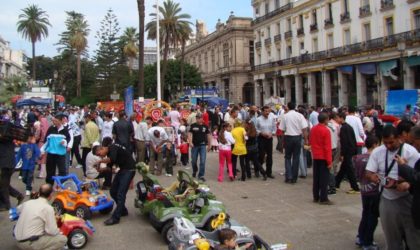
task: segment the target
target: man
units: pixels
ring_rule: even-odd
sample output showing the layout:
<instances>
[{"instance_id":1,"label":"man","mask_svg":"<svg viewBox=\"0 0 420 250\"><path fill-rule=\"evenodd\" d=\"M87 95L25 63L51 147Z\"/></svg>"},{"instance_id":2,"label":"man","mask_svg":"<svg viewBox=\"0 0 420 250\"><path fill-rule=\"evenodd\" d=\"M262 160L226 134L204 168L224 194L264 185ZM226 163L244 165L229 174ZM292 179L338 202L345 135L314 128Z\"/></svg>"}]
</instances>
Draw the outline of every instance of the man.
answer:
<instances>
[{"instance_id":1,"label":"man","mask_svg":"<svg viewBox=\"0 0 420 250\"><path fill-rule=\"evenodd\" d=\"M134 137L136 145L137 155L137 162L145 162L146 154L146 144L149 140L148 130L152 123L153 123L152 119L149 115L145 120L140 122L134 132Z\"/></svg>"},{"instance_id":2,"label":"man","mask_svg":"<svg viewBox=\"0 0 420 250\"><path fill-rule=\"evenodd\" d=\"M190 127L188 135L188 141L190 145L192 154L192 164L193 172L192 174L194 178L197 176L197 170L198 172L198 177L201 181L206 181L204 177L205 173L206 149L207 146L207 151L210 151L211 146L210 141L211 143L211 134L209 128L205 125L204 125L202 116L199 112L196 116L196 123L193 123ZM197 163L198 156L200 156L200 167L198 171Z\"/></svg>"},{"instance_id":3,"label":"man","mask_svg":"<svg viewBox=\"0 0 420 250\"><path fill-rule=\"evenodd\" d=\"M313 201L325 205L332 205L332 202L328 198L327 190L328 188L329 174L329 170L332 166L332 151L331 136L329 128L327 127L328 123L328 116L325 112L318 115L318 124L313 127L310 132L310 143L312 152L313 162Z\"/></svg>"},{"instance_id":4,"label":"man","mask_svg":"<svg viewBox=\"0 0 420 250\"><path fill-rule=\"evenodd\" d=\"M95 122L99 129L100 133L102 132L103 128L103 120L101 116L100 117L98 111L95 111L95 110L91 112L92 120L94 122Z\"/></svg>"},{"instance_id":5,"label":"man","mask_svg":"<svg viewBox=\"0 0 420 250\"><path fill-rule=\"evenodd\" d=\"M367 164L366 171L366 177L371 181L375 183L381 184L381 188L382 192L379 210L382 227L386 239L387 249L404 250L403 243L404 239L409 249L420 249L420 230L415 229L410 210L412 206L412 196L408 193L409 185L398 182L398 167L395 160L397 155L404 159L408 166L412 168L420 158L416 149L410 145L406 144L402 144L399 138L397 129L392 126L386 126L383 131L383 144L375 149L372 153Z\"/></svg>"},{"instance_id":6,"label":"man","mask_svg":"<svg viewBox=\"0 0 420 250\"><path fill-rule=\"evenodd\" d=\"M150 164L152 168L151 171L156 175L161 175L163 164L163 159L167 149L167 144L169 143L168 136L165 130L162 125L158 126L152 127L148 130L148 136L150 140L150 157L151 159ZM167 175L172 175L171 171L172 169L172 165L169 171L168 164L168 159L165 163L165 169ZM154 169L155 161L157 155L157 170Z\"/></svg>"},{"instance_id":7,"label":"man","mask_svg":"<svg viewBox=\"0 0 420 250\"><path fill-rule=\"evenodd\" d=\"M172 107L171 111L169 113L170 120L171 122L171 127L172 125L175 129L176 133L178 133L178 130L180 125L181 119L181 115L179 111L180 108L175 104L173 104Z\"/></svg>"},{"instance_id":8,"label":"man","mask_svg":"<svg viewBox=\"0 0 420 250\"><path fill-rule=\"evenodd\" d=\"M302 144L302 135L303 137L304 145L308 145L308 139L307 132L308 124L304 116L298 112L295 111L295 107L296 107L294 103L289 102L287 105L289 110L284 116L283 120L280 124L280 129L284 131L285 161L286 174L285 175L285 183L296 183L297 181L299 166L299 162Z\"/></svg>"},{"instance_id":9,"label":"man","mask_svg":"<svg viewBox=\"0 0 420 250\"><path fill-rule=\"evenodd\" d=\"M131 139L133 138L134 130L133 125L129 122L126 119L126 115L125 111L120 111L118 115L118 122L114 123L112 132L115 142L116 143L125 147L131 152L132 152Z\"/></svg>"},{"instance_id":10,"label":"man","mask_svg":"<svg viewBox=\"0 0 420 250\"><path fill-rule=\"evenodd\" d=\"M67 128L63 124L64 117L65 115L61 113L58 113L53 120L54 125L49 128L46 135L46 143L42 146L41 151L43 154L47 153L46 163L46 167L47 173L46 182L52 185L54 184L52 177L56 175L56 169L58 168L58 176L64 176L67 174L66 163L66 155L68 151L67 147L71 140L70 134Z\"/></svg>"},{"instance_id":11,"label":"man","mask_svg":"<svg viewBox=\"0 0 420 250\"><path fill-rule=\"evenodd\" d=\"M329 117L330 119L328 125L329 130L330 128L332 147L332 155L333 159L332 166L330 169L330 173L329 186L328 194L331 195L336 194L335 177L337 167L340 160L340 149L339 134L340 124L336 121L340 119L337 113L332 112Z\"/></svg>"},{"instance_id":12,"label":"man","mask_svg":"<svg viewBox=\"0 0 420 250\"><path fill-rule=\"evenodd\" d=\"M196 123L196 119L197 111L195 106L194 105L191 107L191 111L187 119L188 126L189 125L193 125L191 124Z\"/></svg>"},{"instance_id":13,"label":"man","mask_svg":"<svg viewBox=\"0 0 420 250\"><path fill-rule=\"evenodd\" d=\"M14 234L17 241L17 246L21 249L29 250L30 249L36 250L41 249L56 250L63 249L67 242L67 237L61 234L59 228L58 230L54 209L49 203L49 201L52 197L53 187L49 184L42 184L39 190L39 198L30 200L18 206L19 218L14 229Z\"/></svg>"},{"instance_id":14,"label":"man","mask_svg":"<svg viewBox=\"0 0 420 250\"><path fill-rule=\"evenodd\" d=\"M112 183L110 192L111 196L116 203L116 207L111 217L103 223L108 226L111 225L118 224L122 216L128 216L128 211L125 205L126 197L129 187L129 186L135 175L135 162L131 154L131 151L127 150L123 145L116 143L107 147L103 146L96 149L95 155L102 157L108 156L107 161L103 160L104 162L112 165L116 165L119 169L115 175Z\"/></svg>"},{"instance_id":15,"label":"man","mask_svg":"<svg viewBox=\"0 0 420 250\"><path fill-rule=\"evenodd\" d=\"M348 114L345 119L346 123L350 125L353 129L355 136L357 144L357 154L361 154L364 143L364 140L366 137L362 123L361 119L355 115L356 109L354 106L350 106L348 110Z\"/></svg>"},{"instance_id":16,"label":"man","mask_svg":"<svg viewBox=\"0 0 420 250\"><path fill-rule=\"evenodd\" d=\"M347 121L346 114L343 112L339 114L339 118L338 123L341 123L340 134L339 133L341 161L342 161L339 171L335 178L335 183L336 189L339 189L341 182L346 175L350 183L351 189L346 193L351 194L356 194L360 192L359 187L356 180L354 168L352 163L352 159L357 153L357 144L356 139L353 128L345 121Z\"/></svg>"},{"instance_id":17,"label":"man","mask_svg":"<svg viewBox=\"0 0 420 250\"><path fill-rule=\"evenodd\" d=\"M310 113L309 117L309 121L312 127L317 125L318 123L318 119L319 113L317 112L315 107L313 106L312 105L309 109L309 113Z\"/></svg>"},{"instance_id":18,"label":"man","mask_svg":"<svg viewBox=\"0 0 420 250\"><path fill-rule=\"evenodd\" d=\"M273 159L272 161L273 141L273 137L276 133L276 120L275 116L271 112L269 106L264 106L262 109L262 115L257 118L256 127L257 132L258 136L259 160L261 166L263 165L265 156L266 156L266 174L268 178L274 179L272 172L272 167Z\"/></svg>"},{"instance_id":19,"label":"man","mask_svg":"<svg viewBox=\"0 0 420 250\"><path fill-rule=\"evenodd\" d=\"M86 158L86 174L87 178L92 179L97 179L104 178L104 182L101 189L106 190L110 189L111 185L112 177L112 173L111 168L101 165L101 164L106 162L106 160L105 160L100 157L96 155L94 155L94 152L96 152L98 147L100 146L99 142L95 142L93 147L92 149L88 154Z\"/></svg>"},{"instance_id":20,"label":"man","mask_svg":"<svg viewBox=\"0 0 420 250\"><path fill-rule=\"evenodd\" d=\"M81 131L79 125L80 120L78 115L75 113L75 109L71 107L70 112L70 114L68 119L68 123L69 127L73 133L73 145L71 151L71 153L70 164L75 155L77 163L77 168L83 167L82 166L82 158L80 154L79 149L82 137L81 135Z\"/></svg>"},{"instance_id":21,"label":"man","mask_svg":"<svg viewBox=\"0 0 420 250\"><path fill-rule=\"evenodd\" d=\"M220 131L223 121L222 118L222 113L220 111L220 107L216 106L212 115L211 116L211 123L213 127L216 126L217 126L219 131Z\"/></svg>"},{"instance_id":22,"label":"man","mask_svg":"<svg viewBox=\"0 0 420 250\"><path fill-rule=\"evenodd\" d=\"M85 128L83 134L81 145L82 149L82 163L84 176L86 177L86 159L89 152L90 152L94 142L99 142L100 135L99 128L93 121L92 116L90 113L86 113L85 116Z\"/></svg>"}]
</instances>

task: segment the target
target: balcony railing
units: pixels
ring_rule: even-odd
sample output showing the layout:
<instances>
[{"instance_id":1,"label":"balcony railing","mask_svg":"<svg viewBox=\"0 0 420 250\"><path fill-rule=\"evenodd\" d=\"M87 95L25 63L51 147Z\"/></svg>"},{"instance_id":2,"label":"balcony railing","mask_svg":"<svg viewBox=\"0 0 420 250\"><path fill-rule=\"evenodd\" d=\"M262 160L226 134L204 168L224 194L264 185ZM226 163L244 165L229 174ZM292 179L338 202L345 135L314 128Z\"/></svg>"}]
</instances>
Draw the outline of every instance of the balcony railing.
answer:
<instances>
[{"instance_id":1,"label":"balcony railing","mask_svg":"<svg viewBox=\"0 0 420 250\"><path fill-rule=\"evenodd\" d=\"M351 21L350 16L350 12L347 11L347 12L342 13L340 16L340 22L343 23L349 22Z\"/></svg>"},{"instance_id":2,"label":"balcony railing","mask_svg":"<svg viewBox=\"0 0 420 250\"><path fill-rule=\"evenodd\" d=\"M388 36L369 40L365 42L352 44L328 50L316 52L311 54L307 54L296 57L293 57L277 61L259 65L255 66L255 70L260 70L272 67L285 66L293 64L301 64L309 62L316 62L322 60L330 59L336 57L347 56L359 53L377 50L387 48L396 48L399 41L402 41L410 44L420 42L420 29L418 29L396 34Z\"/></svg>"},{"instance_id":3,"label":"balcony railing","mask_svg":"<svg viewBox=\"0 0 420 250\"><path fill-rule=\"evenodd\" d=\"M363 6L359 8L359 17L364 18L362 17L370 16L371 14L370 7L369 3L368 5Z\"/></svg>"},{"instance_id":4,"label":"balcony railing","mask_svg":"<svg viewBox=\"0 0 420 250\"><path fill-rule=\"evenodd\" d=\"M292 36L292 31L288 31L284 33L284 38L287 39L291 38Z\"/></svg>"},{"instance_id":5,"label":"balcony railing","mask_svg":"<svg viewBox=\"0 0 420 250\"><path fill-rule=\"evenodd\" d=\"M304 28L302 27L303 28L298 28L297 31L297 35L300 36L304 35Z\"/></svg>"},{"instance_id":6,"label":"balcony railing","mask_svg":"<svg viewBox=\"0 0 420 250\"><path fill-rule=\"evenodd\" d=\"M278 42L281 41L281 34L277 34L279 35L275 35L274 38L274 42Z\"/></svg>"},{"instance_id":7,"label":"balcony railing","mask_svg":"<svg viewBox=\"0 0 420 250\"><path fill-rule=\"evenodd\" d=\"M325 29L330 28L334 26L333 19L331 18L327 18L329 19L325 19L324 22L324 27L327 28Z\"/></svg>"},{"instance_id":8,"label":"balcony railing","mask_svg":"<svg viewBox=\"0 0 420 250\"><path fill-rule=\"evenodd\" d=\"M259 41L255 43L255 47L257 48L261 48L261 41Z\"/></svg>"},{"instance_id":9,"label":"balcony railing","mask_svg":"<svg viewBox=\"0 0 420 250\"><path fill-rule=\"evenodd\" d=\"M381 9L379 10L384 11L385 11L395 8L395 6L393 2L393 0L381 0Z\"/></svg>"},{"instance_id":10,"label":"balcony railing","mask_svg":"<svg viewBox=\"0 0 420 250\"><path fill-rule=\"evenodd\" d=\"M318 31L318 24L316 23L312 24L310 26L310 32L314 32Z\"/></svg>"},{"instance_id":11,"label":"balcony railing","mask_svg":"<svg viewBox=\"0 0 420 250\"><path fill-rule=\"evenodd\" d=\"M271 38L266 38L264 41L265 46L271 45Z\"/></svg>"},{"instance_id":12,"label":"balcony railing","mask_svg":"<svg viewBox=\"0 0 420 250\"><path fill-rule=\"evenodd\" d=\"M252 25L254 25L269 19L282 13L289 10L293 7L293 3L289 3L285 5L271 12L270 12L263 16L257 18L252 21Z\"/></svg>"}]
</instances>

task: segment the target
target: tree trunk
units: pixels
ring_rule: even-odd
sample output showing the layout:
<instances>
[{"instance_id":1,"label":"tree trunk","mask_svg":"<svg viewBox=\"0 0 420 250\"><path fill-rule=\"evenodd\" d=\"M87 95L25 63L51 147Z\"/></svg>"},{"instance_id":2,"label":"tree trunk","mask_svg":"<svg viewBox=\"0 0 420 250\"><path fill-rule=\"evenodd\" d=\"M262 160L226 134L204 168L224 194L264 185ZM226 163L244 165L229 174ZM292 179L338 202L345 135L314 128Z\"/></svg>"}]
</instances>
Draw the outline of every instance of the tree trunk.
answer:
<instances>
[{"instance_id":1,"label":"tree trunk","mask_svg":"<svg viewBox=\"0 0 420 250\"><path fill-rule=\"evenodd\" d=\"M167 71L167 65L169 49L169 36L166 35L165 38L165 43L163 59L162 66L161 72L162 70L161 79L161 94L162 100L165 100L164 93L165 79L165 75Z\"/></svg>"},{"instance_id":2,"label":"tree trunk","mask_svg":"<svg viewBox=\"0 0 420 250\"><path fill-rule=\"evenodd\" d=\"M180 82L181 80L180 84L181 92L183 92L184 86L184 61L185 57L184 59L185 47L185 40L182 40L181 54L180 71L180 79L181 77Z\"/></svg>"},{"instance_id":3,"label":"tree trunk","mask_svg":"<svg viewBox=\"0 0 420 250\"><path fill-rule=\"evenodd\" d=\"M81 52L77 52L77 94L76 92L77 97L81 97Z\"/></svg>"},{"instance_id":4,"label":"tree trunk","mask_svg":"<svg viewBox=\"0 0 420 250\"><path fill-rule=\"evenodd\" d=\"M33 40L32 45L32 60L33 58L32 63L32 80L35 81L36 79L36 64L35 49L35 43Z\"/></svg>"},{"instance_id":5,"label":"tree trunk","mask_svg":"<svg viewBox=\"0 0 420 250\"><path fill-rule=\"evenodd\" d=\"M144 33L145 25L144 27L145 13L145 0L137 0L138 5L139 21L139 57L138 61L139 69L139 78L138 85L139 97L144 97Z\"/></svg>"},{"instance_id":6,"label":"tree trunk","mask_svg":"<svg viewBox=\"0 0 420 250\"><path fill-rule=\"evenodd\" d=\"M132 76L133 60L133 57L130 56L129 59L129 66L128 64L129 70L129 76Z\"/></svg>"}]
</instances>

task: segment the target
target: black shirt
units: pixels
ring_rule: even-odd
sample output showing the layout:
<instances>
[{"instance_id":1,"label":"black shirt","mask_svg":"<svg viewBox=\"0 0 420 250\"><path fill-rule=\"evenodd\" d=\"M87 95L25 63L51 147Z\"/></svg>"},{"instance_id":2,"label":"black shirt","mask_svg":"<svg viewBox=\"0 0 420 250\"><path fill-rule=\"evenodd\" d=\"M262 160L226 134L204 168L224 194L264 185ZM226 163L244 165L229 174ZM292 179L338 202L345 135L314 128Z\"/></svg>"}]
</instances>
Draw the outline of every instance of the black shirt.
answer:
<instances>
[{"instance_id":1,"label":"black shirt","mask_svg":"<svg viewBox=\"0 0 420 250\"><path fill-rule=\"evenodd\" d=\"M115 143L122 145L129 149L131 148L130 141L131 136L134 134L133 124L129 122L124 119L120 119L120 120L114 123L112 133L115 134Z\"/></svg>"},{"instance_id":2,"label":"black shirt","mask_svg":"<svg viewBox=\"0 0 420 250\"><path fill-rule=\"evenodd\" d=\"M207 139L207 135L211 133L210 132L207 126L203 124L201 125L195 123L191 125L190 128L189 132L192 133L192 142L194 146L206 145L208 143Z\"/></svg>"},{"instance_id":3,"label":"black shirt","mask_svg":"<svg viewBox=\"0 0 420 250\"><path fill-rule=\"evenodd\" d=\"M123 146L119 144L115 143L110 146L109 149L108 155L111 161L111 164L115 164L116 165L122 170L131 170L135 168L135 162L130 152Z\"/></svg>"}]
</instances>

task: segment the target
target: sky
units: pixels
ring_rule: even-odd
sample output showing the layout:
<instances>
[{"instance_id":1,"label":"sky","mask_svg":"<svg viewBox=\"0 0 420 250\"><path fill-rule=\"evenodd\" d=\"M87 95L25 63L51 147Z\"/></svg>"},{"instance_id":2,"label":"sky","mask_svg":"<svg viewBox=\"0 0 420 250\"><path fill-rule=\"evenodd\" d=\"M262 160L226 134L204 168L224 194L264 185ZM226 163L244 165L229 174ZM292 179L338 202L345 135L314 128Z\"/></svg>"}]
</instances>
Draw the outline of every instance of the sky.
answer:
<instances>
[{"instance_id":1,"label":"sky","mask_svg":"<svg viewBox=\"0 0 420 250\"><path fill-rule=\"evenodd\" d=\"M132 26L138 28L137 0L29 0L4 0L1 5L0 12L0 36L5 40L10 42L10 47L15 50L24 50L28 56L32 56L32 51L30 42L26 40L17 32L16 24L21 10L32 4L36 5L47 12L52 27L49 28L49 36L41 41L36 43L36 55L43 55L52 57L58 54L56 44L59 40L59 34L65 30L64 22L66 17L65 11L75 11L84 14L90 26L90 33L88 38L89 54L91 57L97 47L97 41L95 37L96 32L100 29L100 23L103 19L108 9L112 9L117 16L121 29L120 34L127 27ZM194 25L197 19L205 22L209 33L215 30L215 26L219 17L224 23L228 18L232 10L235 16L248 17L252 17L252 11L251 0L173 0L179 3L182 9L182 13L186 13L191 15L191 21ZM153 6L157 0L146 0L146 23L151 20L150 13L155 12ZM155 41L146 41L144 46L155 46ZM161 6L164 0L159 0Z\"/></svg>"}]
</instances>

